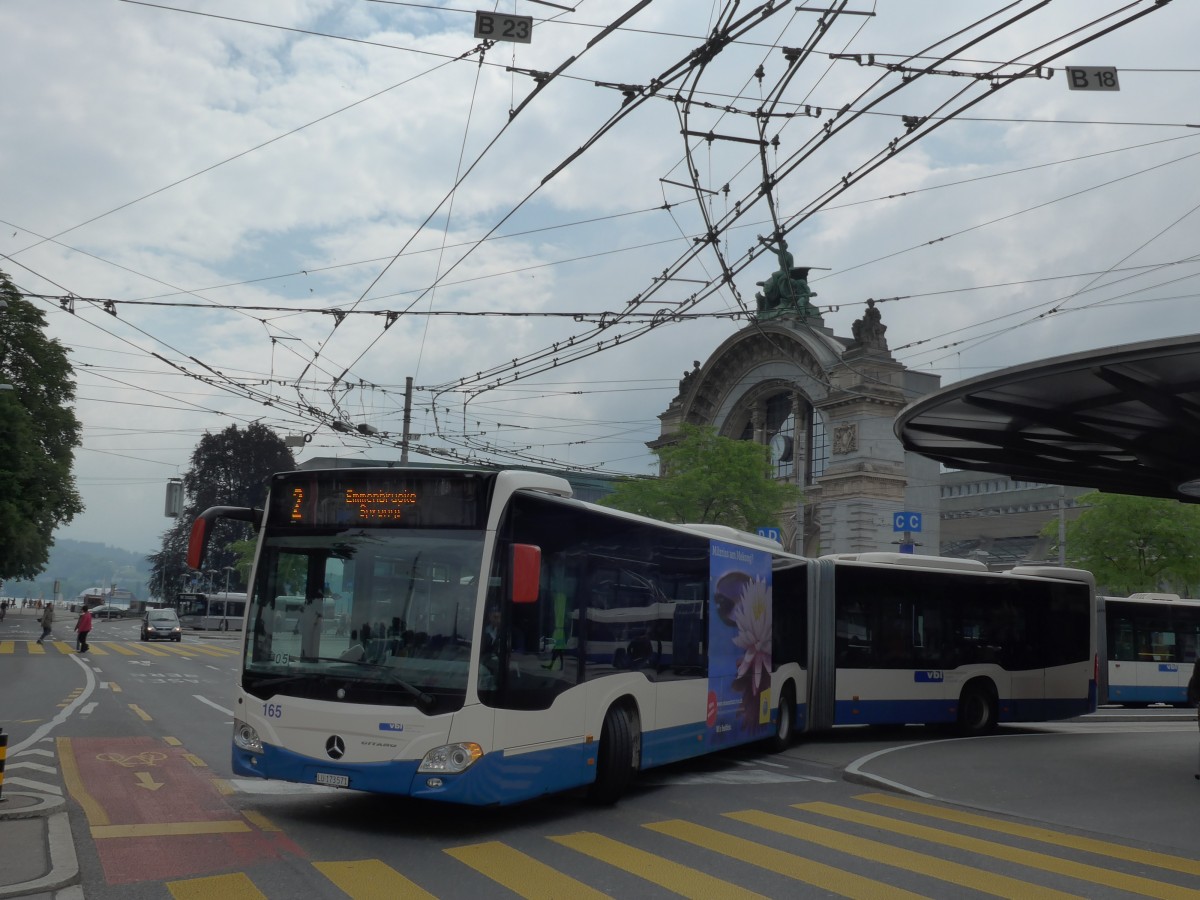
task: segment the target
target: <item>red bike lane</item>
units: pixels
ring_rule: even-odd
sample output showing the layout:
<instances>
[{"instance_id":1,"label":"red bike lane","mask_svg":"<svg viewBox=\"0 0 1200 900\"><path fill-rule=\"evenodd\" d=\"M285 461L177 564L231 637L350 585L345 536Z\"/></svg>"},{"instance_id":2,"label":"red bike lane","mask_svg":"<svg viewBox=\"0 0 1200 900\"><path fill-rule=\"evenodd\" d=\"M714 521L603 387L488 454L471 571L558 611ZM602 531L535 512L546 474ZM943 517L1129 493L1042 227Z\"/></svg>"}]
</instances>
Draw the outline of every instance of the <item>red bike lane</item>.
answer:
<instances>
[{"instance_id":1,"label":"red bike lane","mask_svg":"<svg viewBox=\"0 0 1200 900\"><path fill-rule=\"evenodd\" d=\"M120 884L237 871L256 863L290 856L304 858L308 855L262 816L232 808L226 800L228 789L202 761L182 747L153 737L59 738L59 758L68 791L84 812L108 884Z\"/></svg>"}]
</instances>

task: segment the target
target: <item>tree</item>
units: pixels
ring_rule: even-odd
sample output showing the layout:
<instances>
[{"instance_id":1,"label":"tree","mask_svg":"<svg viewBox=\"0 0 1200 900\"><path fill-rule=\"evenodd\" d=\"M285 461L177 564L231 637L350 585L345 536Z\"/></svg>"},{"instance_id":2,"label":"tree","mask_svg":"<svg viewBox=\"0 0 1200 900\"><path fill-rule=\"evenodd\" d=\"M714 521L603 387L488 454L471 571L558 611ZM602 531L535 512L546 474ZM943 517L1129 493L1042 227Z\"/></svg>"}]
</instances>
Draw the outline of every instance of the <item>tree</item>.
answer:
<instances>
[{"instance_id":1,"label":"tree","mask_svg":"<svg viewBox=\"0 0 1200 900\"><path fill-rule=\"evenodd\" d=\"M756 443L721 437L713 427L683 424L678 442L655 449L663 476L656 478L624 480L618 483L615 492L599 500L601 504L671 522L720 524L751 531L757 527L779 525L781 511L798 503L802 496L798 486L773 479L767 448Z\"/></svg>"},{"instance_id":2,"label":"tree","mask_svg":"<svg viewBox=\"0 0 1200 900\"><path fill-rule=\"evenodd\" d=\"M1200 581L1200 505L1184 504L1173 500L1093 492L1079 496L1076 503L1084 508L1079 517L1066 525L1066 558L1071 564L1091 571L1104 590L1124 595L1132 592L1172 590L1189 597ZM1042 533L1050 536L1057 534L1057 523L1050 523Z\"/></svg>"},{"instance_id":3,"label":"tree","mask_svg":"<svg viewBox=\"0 0 1200 900\"><path fill-rule=\"evenodd\" d=\"M169 598L196 574L186 568L186 550L193 520L199 513L212 506L223 505L256 507L265 503L268 477L276 472L295 468L294 457L280 437L264 426L254 423L243 430L233 425L216 434L205 433L191 456L191 468L183 475L184 512L163 536L160 551L147 557L151 564L150 591L159 597ZM235 567L238 576L230 581L230 588L243 587L248 573L239 563L244 553L244 542L251 538L253 529L251 524L220 519L215 523L206 558L209 570L221 573L216 582L224 586L224 568Z\"/></svg>"},{"instance_id":4,"label":"tree","mask_svg":"<svg viewBox=\"0 0 1200 900\"><path fill-rule=\"evenodd\" d=\"M74 373L65 348L56 340L45 337L46 318L38 308L24 299L4 273L0 272L0 382L12 387L0 389L0 578L34 579L45 567L56 527L70 522L84 508L72 474L73 448L79 445L81 426L74 413Z\"/></svg>"}]
</instances>

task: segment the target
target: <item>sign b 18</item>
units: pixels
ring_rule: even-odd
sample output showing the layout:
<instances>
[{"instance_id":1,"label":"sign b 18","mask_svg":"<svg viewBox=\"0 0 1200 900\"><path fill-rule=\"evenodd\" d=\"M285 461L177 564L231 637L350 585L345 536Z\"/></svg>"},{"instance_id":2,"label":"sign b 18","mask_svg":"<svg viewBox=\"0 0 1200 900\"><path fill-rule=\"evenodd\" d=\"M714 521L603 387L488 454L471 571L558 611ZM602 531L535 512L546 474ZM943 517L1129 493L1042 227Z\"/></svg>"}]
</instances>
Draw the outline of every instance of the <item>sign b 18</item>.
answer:
<instances>
[{"instance_id":1,"label":"sign b 18","mask_svg":"<svg viewBox=\"0 0 1200 900\"><path fill-rule=\"evenodd\" d=\"M1120 91L1117 71L1116 67L1066 67L1065 73L1070 90L1112 91Z\"/></svg>"}]
</instances>

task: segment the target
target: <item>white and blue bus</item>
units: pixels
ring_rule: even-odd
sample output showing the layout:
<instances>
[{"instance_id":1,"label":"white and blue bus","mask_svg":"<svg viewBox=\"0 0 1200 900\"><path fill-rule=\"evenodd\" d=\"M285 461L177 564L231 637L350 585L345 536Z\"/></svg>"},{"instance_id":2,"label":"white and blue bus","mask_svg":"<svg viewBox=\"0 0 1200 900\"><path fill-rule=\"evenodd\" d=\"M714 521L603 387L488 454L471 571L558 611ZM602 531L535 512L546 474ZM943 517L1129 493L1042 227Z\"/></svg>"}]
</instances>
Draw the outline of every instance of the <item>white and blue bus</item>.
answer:
<instances>
[{"instance_id":1,"label":"white and blue bus","mask_svg":"<svg viewBox=\"0 0 1200 900\"><path fill-rule=\"evenodd\" d=\"M180 620L180 624L183 629L200 630L241 631L243 624L248 596L244 593L222 592L210 593L182 592L176 595L173 605Z\"/></svg>"},{"instance_id":2,"label":"white and blue bus","mask_svg":"<svg viewBox=\"0 0 1200 900\"><path fill-rule=\"evenodd\" d=\"M1186 687L1200 651L1200 600L1184 599L1169 593L1135 593L1126 598L1098 597L1098 641L1102 653L1100 702L1130 706L1143 706L1157 703L1183 706L1187 704Z\"/></svg>"},{"instance_id":3,"label":"white and blue bus","mask_svg":"<svg viewBox=\"0 0 1200 900\"><path fill-rule=\"evenodd\" d=\"M671 525L573 500L565 479L531 472L392 468L294 472L273 476L265 509L213 508L195 522L188 563L199 569L209 523L224 516L256 522L259 534L235 704L233 770L237 774L474 804L504 804L581 786L600 802L615 801L638 771L754 741L782 750L798 734L843 724L942 722L979 735L1002 721L1038 720L1083 714L1095 707L1095 593L1088 573L1059 569L995 575L976 563L888 553L808 559L785 553L775 541L717 526Z\"/></svg>"}]
</instances>

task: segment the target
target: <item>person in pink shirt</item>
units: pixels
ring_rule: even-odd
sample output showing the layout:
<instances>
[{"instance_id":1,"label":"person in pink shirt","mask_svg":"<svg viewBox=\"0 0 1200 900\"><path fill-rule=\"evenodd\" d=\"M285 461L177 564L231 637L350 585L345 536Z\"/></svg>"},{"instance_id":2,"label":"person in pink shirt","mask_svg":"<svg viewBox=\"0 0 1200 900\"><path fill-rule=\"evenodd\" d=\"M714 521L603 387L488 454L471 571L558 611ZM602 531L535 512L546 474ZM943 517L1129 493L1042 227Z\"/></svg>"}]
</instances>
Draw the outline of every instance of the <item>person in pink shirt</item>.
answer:
<instances>
[{"instance_id":1,"label":"person in pink shirt","mask_svg":"<svg viewBox=\"0 0 1200 900\"><path fill-rule=\"evenodd\" d=\"M85 654L88 650L88 636L92 628L92 614L86 607L80 615L75 627L77 634L77 651Z\"/></svg>"}]
</instances>

